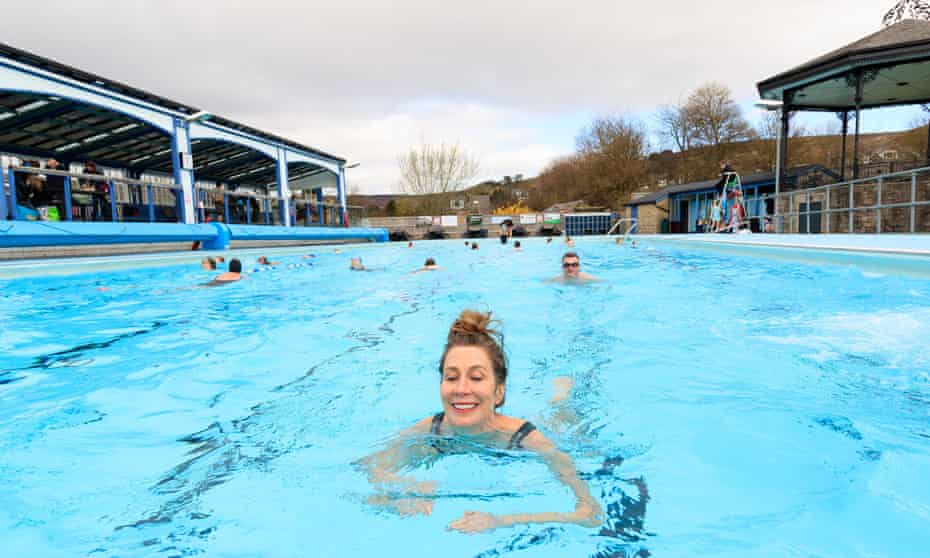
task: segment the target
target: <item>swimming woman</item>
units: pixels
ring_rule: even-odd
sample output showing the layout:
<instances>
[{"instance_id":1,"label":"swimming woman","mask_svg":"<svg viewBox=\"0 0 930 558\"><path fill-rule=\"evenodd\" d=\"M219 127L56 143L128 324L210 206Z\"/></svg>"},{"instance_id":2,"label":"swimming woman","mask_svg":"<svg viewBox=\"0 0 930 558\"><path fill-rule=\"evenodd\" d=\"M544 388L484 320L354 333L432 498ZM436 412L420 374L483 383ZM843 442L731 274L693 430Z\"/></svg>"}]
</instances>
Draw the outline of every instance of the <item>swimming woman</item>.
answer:
<instances>
[{"instance_id":1,"label":"swimming woman","mask_svg":"<svg viewBox=\"0 0 930 558\"><path fill-rule=\"evenodd\" d=\"M570 457L556 448L531 422L499 413L505 401L507 368L502 335L491 327L491 314L464 310L451 327L439 367L440 376L439 393L443 410L433 416L425 418L404 432L397 441L385 450L367 457L360 462L368 469L370 483L386 490L404 493L412 497L396 499L384 494L373 497L370 501L405 514L431 513L434 484L400 476L400 471L435 458L446 451L440 441L458 441L492 447L533 452L546 463L555 476L574 493L574 511L526 513L495 515L478 511L468 511L450 524L448 528L466 532L481 532L519 524L563 522L593 527L600 524L603 516L600 505L592 496L587 485L580 479Z\"/></svg>"}]
</instances>

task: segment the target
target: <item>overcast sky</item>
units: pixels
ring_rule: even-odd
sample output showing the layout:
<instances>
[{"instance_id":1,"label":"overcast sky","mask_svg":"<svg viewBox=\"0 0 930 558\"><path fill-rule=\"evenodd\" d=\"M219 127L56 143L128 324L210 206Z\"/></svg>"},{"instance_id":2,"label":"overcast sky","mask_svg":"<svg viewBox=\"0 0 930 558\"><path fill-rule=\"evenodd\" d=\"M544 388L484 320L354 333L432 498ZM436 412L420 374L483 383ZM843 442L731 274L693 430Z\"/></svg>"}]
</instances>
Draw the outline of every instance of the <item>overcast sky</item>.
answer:
<instances>
[{"instance_id":1,"label":"overcast sky","mask_svg":"<svg viewBox=\"0 0 930 558\"><path fill-rule=\"evenodd\" d=\"M715 80L728 85L753 119L756 82L880 29L881 17L895 0L779 0L765 3L742 0L597 0L555 1L461 0L319 1L157 0L40 0L6 3L0 21L3 42L204 109L362 163L348 172L348 182L367 194L397 190L397 156L417 142L457 142L480 157L483 179L512 174L534 175L556 157L572 152L577 131L598 114L629 114L654 127L651 113L661 104L674 102L705 82ZM914 116L913 111L897 111L863 117L865 128L903 128Z\"/></svg>"}]
</instances>

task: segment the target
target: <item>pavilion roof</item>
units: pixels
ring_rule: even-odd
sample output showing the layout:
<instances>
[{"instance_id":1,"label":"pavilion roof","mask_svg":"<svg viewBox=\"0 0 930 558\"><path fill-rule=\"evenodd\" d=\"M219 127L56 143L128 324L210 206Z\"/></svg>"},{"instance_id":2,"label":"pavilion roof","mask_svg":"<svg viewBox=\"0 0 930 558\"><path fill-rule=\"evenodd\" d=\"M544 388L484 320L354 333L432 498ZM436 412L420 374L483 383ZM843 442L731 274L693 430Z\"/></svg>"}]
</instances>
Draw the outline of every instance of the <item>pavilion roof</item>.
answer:
<instances>
[{"instance_id":1,"label":"pavilion roof","mask_svg":"<svg viewBox=\"0 0 930 558\"><path fill-rule=\"evenodd\" d=\"M814 110L847 110L855 107L856 87L855 72L863 71L864 84L861 104L863 108L930 102L930 21L904 20L758 83L759 94L763 99L785 100L792 108Z\"/></svg>"}]
</instances>

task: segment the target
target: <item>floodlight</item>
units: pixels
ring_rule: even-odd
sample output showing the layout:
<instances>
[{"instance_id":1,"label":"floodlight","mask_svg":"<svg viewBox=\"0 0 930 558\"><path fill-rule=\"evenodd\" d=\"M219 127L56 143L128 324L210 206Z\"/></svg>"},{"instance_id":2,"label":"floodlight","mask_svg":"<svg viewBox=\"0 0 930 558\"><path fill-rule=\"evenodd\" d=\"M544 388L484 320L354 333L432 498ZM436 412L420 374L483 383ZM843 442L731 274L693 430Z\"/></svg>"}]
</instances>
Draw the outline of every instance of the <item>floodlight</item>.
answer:
<instances>
[{"instance_id":1,"label":"floodlight","mask_svg":"<svg viewBox=\"0 0 930 558\"><path fill-rule=\"evenodd\" d=\"M202 121L207 120L213 115L206 111L201 110L193 114L186 116L185 120L189 122L194 121Z\"/></svg>"},{"instance_id":2,"label":"floodlight","mask_svg":"<svg viewBox=\"0 0 930 558\"><path fill-rule=\"evenodd\" d=\"M755 107L760 108L766 110L779 110L785 105L782 101L770 99L761 99L754 104Z\"/></svg>"}]
</instances>

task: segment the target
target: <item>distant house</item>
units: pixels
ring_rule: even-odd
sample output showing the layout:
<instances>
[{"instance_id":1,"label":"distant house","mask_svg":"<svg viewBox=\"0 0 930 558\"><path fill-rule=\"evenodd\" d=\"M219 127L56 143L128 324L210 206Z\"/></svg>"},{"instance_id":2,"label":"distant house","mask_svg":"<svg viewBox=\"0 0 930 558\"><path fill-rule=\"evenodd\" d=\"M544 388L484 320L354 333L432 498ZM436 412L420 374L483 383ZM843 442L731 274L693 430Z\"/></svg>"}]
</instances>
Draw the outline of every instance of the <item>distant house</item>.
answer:
<instances>
[{"instance_id":1,"label":"distant house","mask_svg":"<svg viewBox=\"0 0 930 558\"><path fill-rule=\"evenodd\" d=\"M471 214L479 213L484 214L490 213L490 196L482 194L470 194L463 192L453 194L449 201L449 209L453 211Z\"/></svg>"}]
</instances>

